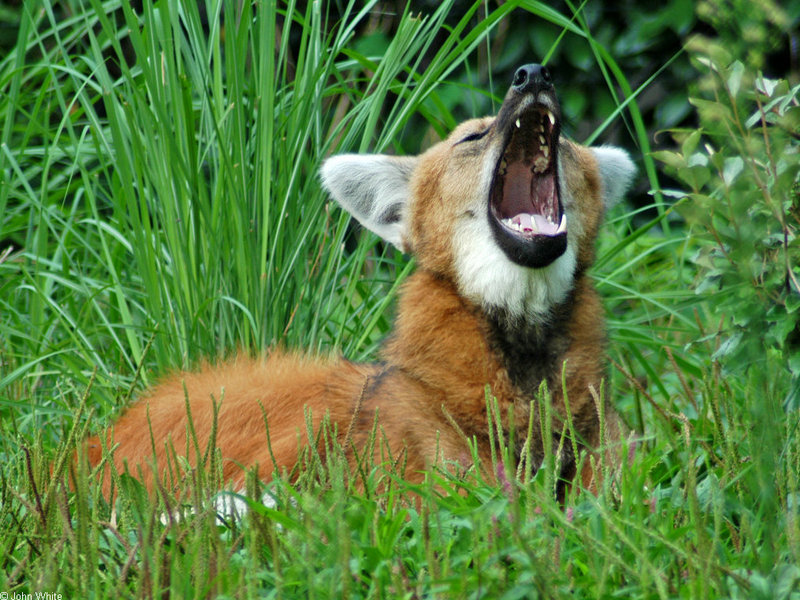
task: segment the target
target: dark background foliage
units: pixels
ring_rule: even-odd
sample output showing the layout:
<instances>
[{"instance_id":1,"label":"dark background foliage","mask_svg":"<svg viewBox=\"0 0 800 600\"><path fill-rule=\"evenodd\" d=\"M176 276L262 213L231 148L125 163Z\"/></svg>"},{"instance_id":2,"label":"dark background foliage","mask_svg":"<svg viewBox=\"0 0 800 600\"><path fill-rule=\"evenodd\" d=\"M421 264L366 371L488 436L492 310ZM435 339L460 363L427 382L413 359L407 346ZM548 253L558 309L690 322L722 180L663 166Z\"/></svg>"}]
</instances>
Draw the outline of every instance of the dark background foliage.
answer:
<instances>
[{"instance_id":1,"label":"dark background foliage","mask_svg":"<svg viewBox=\"0 0 800 600\"><path fill-rule=\"evenodd\" d=\"M747 64L760 68L767 77L782 77L794 81L800 76L800 1L794 0L778 5L770 1L698 2L691 0L602 2L594 0L580 6L568 1L551 3L554 12L569 14L579 8L578 18L585 21L595 40L609 51L635 90L644 86L636 101L651 137L652 150L675 145L666 130L697 127L697 117L688 101L689 90L699 75L682 48L690 37L728 31L730 40L740 40L740 46L730 48L733 55L749 59ZM468 79L466 73L454 74L439 95L457 120L493 113L518 65L546 61L554 75L565 116L567 134L581 141L594 132L614 109L624 91L609 88L588 43L568 36L551 51L563 28L522 10L499 23L489 48L482 50L469 66L471 80L485 82L486 88L466 90L457 84ZM402 1L382 1L359 31L356 46L361 53L378 55L388 46L403 12L429 14L440 4L432 0ZM21 0L0 3L0 54L9 51L15 44L21 12L27 8ZM398 151L417 152L431 132L417 120L411 122L396 145ZM602 133L603 142L626 145L632 137L619 131L626 126L625 114ZM468 0L457 1L446 22L454 26L471 6ZM631 198L638 205L648 204L649 183L643 178ZM345 11L345 1L330 2L329 28L333 28ZM768 15L782 11L786 18L776 22ZM753 14L752 22L742 21L740 14ZM635 157L642 149L629 147ZM297 3L301 11L307 2ZM28 3L29 8L35 10L35 3Z\"/></svg>"}]
</instances>

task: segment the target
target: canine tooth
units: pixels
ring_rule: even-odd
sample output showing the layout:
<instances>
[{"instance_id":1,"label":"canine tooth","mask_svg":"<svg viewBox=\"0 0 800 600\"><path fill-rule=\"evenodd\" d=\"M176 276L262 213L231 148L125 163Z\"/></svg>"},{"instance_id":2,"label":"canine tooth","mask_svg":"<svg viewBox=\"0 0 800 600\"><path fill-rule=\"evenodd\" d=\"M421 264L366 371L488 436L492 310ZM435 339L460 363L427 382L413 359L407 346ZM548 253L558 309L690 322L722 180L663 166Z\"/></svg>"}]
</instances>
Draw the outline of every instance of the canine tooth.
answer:
<instances>
[{"instance_id":1,"label":"canine tooth","mask_svg":"<svg viewBox=\"0 0 800 600\"><path fill-rule=\"evenodd\" d=\"M550 122L551 126L555 124L555 118L551 111L548 110L547 112L547 116Z\"/></svg>"},{"instance_id":2,"label":"canine tooth","mask_svg":"<svg viewBox=\"0 0 800 600\"><path fill-rule=\"evenodd\" d=\"M566 225L567 219L566 213L564 213L561 218L561 220L558 228L556 233L558 234L562 233L567 230L566 229Z\"/></svg>"},{"instance_id":3,"label":"canine tooth","mask_svg":"<svg viewBox=\"0 0 800 600\"><path fill-rule=\"evenodd\" d=\"M517 128L519 128L521 127L520 120L521 119L517 118L515 124Z\"/></svg>"}]
</instances>

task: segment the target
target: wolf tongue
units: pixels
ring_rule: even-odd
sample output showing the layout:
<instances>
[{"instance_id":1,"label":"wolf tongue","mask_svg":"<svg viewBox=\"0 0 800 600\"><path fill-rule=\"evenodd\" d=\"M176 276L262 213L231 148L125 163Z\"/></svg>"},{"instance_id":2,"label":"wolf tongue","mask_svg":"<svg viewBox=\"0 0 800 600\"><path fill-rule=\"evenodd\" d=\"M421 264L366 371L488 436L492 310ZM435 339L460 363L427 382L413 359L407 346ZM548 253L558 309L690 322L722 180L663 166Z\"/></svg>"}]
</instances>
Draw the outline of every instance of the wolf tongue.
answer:
<instances>
[{"instance_id":1,"label":"wolf tongue","mask_svg":"<svg viewBox=\"0 0 800 600\"><path fill-rule=\"evenodd\" d=\"M539 232L543 234L552 236L556 234L558 229L558 224L551 223L545 216L538 214L532 216L533 217Z\"/></svg>"},{"instance_id":2,"label":"wolf tongue","mask_svg":"<svg viewBox=\"0 0 800 600\"><path fill-rule=\"evenodd\" d=\"M532 219L530 214L526 213L521 213L514 216L511 220L513 224L519 225L520 229L524 232L535 232L537 231L535 222Z\"/></svg>"},{"instance_id":3,"label":"wolf tongue","mask_svg":"<svg viewBox=\"0 0 800 600\"><path fill-rule=\"evenodd\" d=\"M526 213L519 213L511 219L512 223L519 225L521 230L526 233L537 233L547 235L556 235L559 226L550 222L542 215L538 214L533 215Z\"/></svg>"}]
</instances>

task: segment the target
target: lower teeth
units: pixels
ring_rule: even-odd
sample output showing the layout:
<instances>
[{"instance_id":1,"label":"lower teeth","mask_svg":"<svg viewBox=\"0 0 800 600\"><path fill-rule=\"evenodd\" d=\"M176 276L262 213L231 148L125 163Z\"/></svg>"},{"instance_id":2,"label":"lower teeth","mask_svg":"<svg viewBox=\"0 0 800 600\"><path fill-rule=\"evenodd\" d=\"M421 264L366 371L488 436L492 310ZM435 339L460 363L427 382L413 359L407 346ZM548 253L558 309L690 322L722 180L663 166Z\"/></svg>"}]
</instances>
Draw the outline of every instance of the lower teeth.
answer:
<instances>
[{"instance_id":1,"label":"lower teeth","mask_svg":"<svg viewBox=\"0 0 800 600\"><path fill-rule=\"evenodd\" d=\"M529 225L523 226L518 216L514 217L501 219L504 225L510 229L517 232L531 234L539 234L541 233L536 224L536 219L531 216ZM566 214L563 214L555 232L545 235L557 235L566 231ZM549 225L553 226L556 224L551 217L547 215L546 219ZM517 219L515 223L514 219Z\"/></svg>"}]
</instances>

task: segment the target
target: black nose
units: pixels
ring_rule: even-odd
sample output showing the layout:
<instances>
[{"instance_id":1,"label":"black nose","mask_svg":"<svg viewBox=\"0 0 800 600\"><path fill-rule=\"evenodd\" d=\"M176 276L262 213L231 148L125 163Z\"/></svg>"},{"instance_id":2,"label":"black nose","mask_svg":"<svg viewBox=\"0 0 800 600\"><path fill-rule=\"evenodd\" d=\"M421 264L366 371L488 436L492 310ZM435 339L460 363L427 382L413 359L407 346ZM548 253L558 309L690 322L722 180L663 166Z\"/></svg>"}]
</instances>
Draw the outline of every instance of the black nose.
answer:
<instances>
[{"instance_id":1,"label":"black nose","mask_svg":"<svg viewBox=\"0 0 800 600\"><path fill-rule=\"evenodd\" d=\"M527 64L517 69L512 82L512 87L517 91L521 93L534 93L540 90L553 88L550 72L545 66L537 64Z\"/></svg>"}]
</instances>

